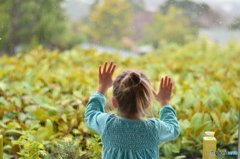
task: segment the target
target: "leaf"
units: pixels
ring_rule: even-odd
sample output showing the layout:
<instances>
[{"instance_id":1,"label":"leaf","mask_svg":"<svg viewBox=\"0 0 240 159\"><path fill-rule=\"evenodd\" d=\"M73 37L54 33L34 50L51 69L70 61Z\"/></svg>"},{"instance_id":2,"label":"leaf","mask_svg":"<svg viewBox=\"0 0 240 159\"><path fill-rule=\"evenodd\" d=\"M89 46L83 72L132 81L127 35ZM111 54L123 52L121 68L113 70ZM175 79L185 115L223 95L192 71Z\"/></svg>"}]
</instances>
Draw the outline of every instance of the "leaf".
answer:
<instances>
[{"instance_id":1,"label":"leaf","mask_svg":"<svg viewBox=\"0 0 240 159\"><path fill-rule=\"evenodd\" d=\"M40 120L26 120L25 124L28 129L29 130L38 129L40 126Z\"/></svg>"},{"instance_id":2,"label":"leaf","mask_svg":"<svg viewBox=\"0 0 240 159\"><path fill-rule=\"evenodd\" d=\"M230 141L231 137L229 134L223 134L222 138L224 142L225 145L228 145Z\"/></svg>"},{"instance_id":3,"label":"leaf","mask_svg":"<svg viewBox=\"0 0 240 159\"><path fill-rule=\"evenodd\" d=\"M20 99L17 97L12 97L11 100L18 108L21 108L22 107L22 103Z\"/></svg>"},{"instance_id":4,"label":"leaf","mask_svg":"<svg viewBox=\"0 0 240 159\"><path fill-rule=\"evenodd\" d=\"M53 131L54 131L53 124L51 120L47 119L45 123L45 126L48 131L47 137L48 136L52 135Z\"/></svg>"},{"instance_id":5,"label":"leaf","mask_svg":"<svg viewBox=\"0 0 240 159\"><path fill-rule=\"evenodd\" d=\"M193 107L194 103L195 103L196 99L192 92L188 91L185 95L183 106L185 109L189 109L189 108Z\"/></svg>"},{"instance_id":6,"label":"leaf","mask_svg":"<svg viewBox=\"0 0 240 159\"><path fill-rule=\"evenodd\" d=\"M174 153L179 153L180 152L180 148L175 144L170 144L170 148L173 154Z\"/></svg>"},{"instance_id":7,"label":"leaf","mask_svg":"<svg viewBox=\"0 0 240 159\"><path fill-rule=\"evenodd\" d=\"M186 133L183 135L188 136L191 134L191 133L193 129L193 126L191 126L186 129Z\"/></svg>"},{"instance_id":8,"label":"leaf","mask_svg":"<svg viewBox=\"0 0 240 159\"><path fill-rule=\"evenodd\" d=\"M210 115L208 113L204 113L203 116L204 116L203 119L203 123L205 123L209 121L212 121Z\"/></svg>"},{"instance_id":9,"label":"leaf","mask_svg":"<svg viewBox=\"0 0 240 159\"><path fill-rule=\"evenodd\" d=\"M23 135L23 132L22 131L10 129L11 130L5 130L4 133L10 133L19 135Z\"/></svg>"},{"instance_id":10,"label":"leaf","mask_svg":"<svg viewBox=\"0 0 240 159\"><path fill-rule=\"evenodd\" d=\"M2 105L6 107L8 107L12 104L11 103L2 97L0 97L0 105Z\"/></svg>"},{"instance_id":11,"label":"leaf","mask_svg":"<svg viewBox=\"0 0 240 159\"><path fill-rule=\"evenodd\" d=\"M61 117L61 119L65 122L67 122L67 115L65 114L64 113Z\"/></svg>"},{"instance_id":12,"label":"leaf","mask_svg":"<svg viewBox=\"0 0 240 159\"><path fill-rule=\"evenodd\" d=\"M83 133L89 132L90 129L86 126L86 125L83 121L81 122L80 123L78 127L79 130ZM94 132L94 134L95 134L95 133Z\"/></svg>"},{"instance_id":13,"label":"leaf","mask_svg":"<svg viewBox=\"0 0 240 159\"><path fill-rule=\"evenodd\" d=\"M24 122L24 121L26 118L27 117L25 113L21 112L18 113L18 118L20 122Z\"/></svg>"},{"instance_id":14,"label":"leaf","mask_svg":"<svg viewBox=\"0 0 240 159\"><path fill-rule=\"evenodd\" d=\"M66 123L62 121L58 123L58 129L61 131L67 131L68 130L68 126L67 123Z\"/></svg>"},{"instance_id":15,"label":"leaf","mask_svg":"<svg viewBox=\"0 0 240 159\"><path fill-rule=\"evenodd\" d=\"M224 132L226 130L229 123L228 121L224 121L221 125L223 126L221 127Z\"/></svg>"},{"instance_id":16,"label":"leaf","mask_svg":"<svg viewBox=\"0 0 240 159\"><path fill-rule=\"evenodd\" d=\"M78 126L78 121L76 117L72 118L72 119L70 123L70 127L72 128Z\"/></svg>"},{"instance_id":17,"label":"leaf","mask_svg":"<svg viewBox=\"0 0 240 159\"><path fill-rule=\"evenodd\" d=\"M81 133L78 129L74 129L71 131L75 134L81 134Z\"/></svg>"},{"instance_id":18,"label":"leaf","mask_svg":"<svg viewBox=\"0 0 240 159\"><path fill-rule=\"evenodd\" d=\"M191 124L194 128L194 132L202 123L203 115L200 113L195 113L191 119Z\"/></svg>"},{"instance_id":19,"label":"leaf","mask_svg":"<svg viewBox=\"0 0 240 159\"><path fill-rule=\"evenodd\" d=\"M202 125L195 131L194 135L197 137L201 134L205 127L210 123L212 122L210 121L207 122Z\"/></svg>"},{"instance_id":20,"label":"leaf","mask_svg":"<svg viewBox=\"0 0 240 159\"><path fill-rule=\"evenodd\" d=\"M45 136L46 138L49 132L49 130L48 129L44 127L40 127L37 131L36 134L36 138L37 140L41 140L45 138Z\"/></svg>"},{"instance_id":21,"label":"leaf","mask_svg":"<svg viewBox=\"0 0 240 159\"><path fill-rule=\"evenodd\" d=\"M215 123L217 127L220 127L220 121L219 123L220 118L219 114L215 111L216 112L212 112L210 113L214 123Z\"/></svg>"},{"instance_id":22,"label":"leaf","mask_svg":"<svg viewBox=\"0 0 240 159\"><path fill-rule=\"evenodd\" d=\"M62 118L59 116L54 115L56 116L51 116L48 118L52 121L57 121Z\"/></svg>"},{"instance_id":23,"label":"leaf","mask_svg":"<svg viewBox=\"0 0 240 159\"><path fill-rule=\"evenodd\" d=\"M20 151L20 146L16 144L14 144L13 146L12 144L11 152L16 153Z\"/></svg>"},{"instance_id":24,"label":"leaf","mask_svg":"<svg viewBox=\"0 0 240 159\"><path fill-rule=\"evenodd\" d=\"M2 81L0 83L0 90L5 91L7 88L7 84Z\"/></svg>"},{"instance_id":25,"label":"leaf","mask_svg":"<svg viewBox=\"0 0 240 159\"><path fill-rule=\"evenodd\" d=\"M234 134L232 134L230 139L230 143L233 144L236 139L238 139L238 136L239 132L240 131L236 130L235 129Z\"/></svg>"},{"instance_id":26,"label":"leaf","mask_svg":"<svg viewBox=\"0 0 240 159\"><path fill-rule=\"evenodd\" d=\"M37 108L33 113L33 115L41 121L45 121L47 119L48 115L47 111L46 111L41 108Z\"/></svg>"},{"instance_id":27,"label":"leaf","mask_svg":"<svg viewBox=\"0 0 240 159\"><path fill-rule=\"evenodd\" d=\"M40 105L44 104L45 103L43 99L43 97L37 96L36 96L32 98L34 100L35 104Z\"/></svg>"},{"instance_id":28,"label":"leaf","mask_svg":"<svg viewBox=\"0 0 240 159\"><path fill-rule=\"evenodd\" d=\"M162 150L164 154L164 156L166 156L168 158L172 158L172 151L169 145L170 144L164 144L162 148Z\"/></svg>"},{"instance_id":29,"label":"leaf","mask_svg":"<svg viewBox=\"0 0 240 159\"><path fill-rule=\"evenodd\" d=\"M10 122L12 123L7 124L7 128L8 130L21 128L22 127L18 124L20 123L14 122Z\"/></svg>"},{"instance_id":30,"label":"leaf","mask_svg":"<svg viewBox=\"0 0 240 159\"><path fill-rule=\"evenodd\" d=\"M41 108L47 109L48 111L57 112L58 109L56 107L52 106L51 106L48 104L43 104L42 103Z\"/></svg>"},{"instance_id":31,"label":"leaf","mask_svg":"<svg viewBox=\"0 0 240 159\"><path fill-rule=\"evenodd\" d=\"M35 75L35 71L33 70L28 70L25 77L25 81L28 83L32 83L30 82L33 81Z\"/></svg>"},{"instance_id":32,"label":"leaf","mask_svg":"<svg viewBox=\"0 0 240 159\"><path fill-rule=\"evenodd\" d=\"M185 135L182 139L182 144L189 145L193 146L195 143L195 141L191 140L189 140Z\"/></svg>"},{"instance_id":33,"label":"leaf","mask_svg":"<svg viewBox=\"0 0 240 159\"><path fill-rule=\"evenodd\" d=\"M4 114L4 108L1 104L0 106L0 119L2 119Z\"/></svg>"},{"instance_id":34,"label":"leaf","mask_svg":"<svg viewBox=\"0 0 240 159\"><path fill-rule=\"evenodd\" d=\"M24 107L24 109L25 112L30 112L31 113L35 111L38 107L39 106L34 105L31 105Z\"/></svg>"}]
</instances>

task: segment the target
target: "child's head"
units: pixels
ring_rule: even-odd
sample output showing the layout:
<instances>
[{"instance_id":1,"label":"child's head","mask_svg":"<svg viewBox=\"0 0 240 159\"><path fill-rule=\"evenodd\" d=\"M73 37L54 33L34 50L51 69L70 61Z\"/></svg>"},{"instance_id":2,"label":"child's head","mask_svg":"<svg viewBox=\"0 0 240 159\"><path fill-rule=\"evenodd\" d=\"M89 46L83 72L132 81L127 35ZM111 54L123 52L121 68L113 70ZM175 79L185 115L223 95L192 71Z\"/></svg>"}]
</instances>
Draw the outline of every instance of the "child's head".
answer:
<instances>
[{"instance_id":1,"label":"child's head","mask_svg":"<svg viewBox=\"0 0 240 159\"><path fill-rule=\"evenodd\" d=\"M115 99L117 103L118 110L122 113L129 115L138 113L140 114L144 114L144 110L148 107L151 101L152 93L152 89L150 83L150 82L146 76L146 75L139 71L135 70L126 70L117 76L113 83L113 96Z\"/></svg>"}]
</instances>

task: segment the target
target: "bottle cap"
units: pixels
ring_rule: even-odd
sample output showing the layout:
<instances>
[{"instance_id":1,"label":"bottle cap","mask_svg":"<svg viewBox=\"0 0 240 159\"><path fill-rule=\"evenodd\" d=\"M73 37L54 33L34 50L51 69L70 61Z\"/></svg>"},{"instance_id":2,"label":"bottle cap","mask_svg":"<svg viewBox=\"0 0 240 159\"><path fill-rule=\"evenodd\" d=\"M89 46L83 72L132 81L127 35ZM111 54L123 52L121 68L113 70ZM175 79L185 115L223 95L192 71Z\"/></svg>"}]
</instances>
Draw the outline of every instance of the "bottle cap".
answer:
<instances>
[{"instance_id":1,"label":"bottle cap","mask_svg":"<svg viewBox=\"0 0 240 159\"><path fill-rule=\"evenodd\" d=\"M210 136L213 137L214 137L215 132L210 131L206 131L205 134L210 137Z\"/></svg>"}]
</instances>

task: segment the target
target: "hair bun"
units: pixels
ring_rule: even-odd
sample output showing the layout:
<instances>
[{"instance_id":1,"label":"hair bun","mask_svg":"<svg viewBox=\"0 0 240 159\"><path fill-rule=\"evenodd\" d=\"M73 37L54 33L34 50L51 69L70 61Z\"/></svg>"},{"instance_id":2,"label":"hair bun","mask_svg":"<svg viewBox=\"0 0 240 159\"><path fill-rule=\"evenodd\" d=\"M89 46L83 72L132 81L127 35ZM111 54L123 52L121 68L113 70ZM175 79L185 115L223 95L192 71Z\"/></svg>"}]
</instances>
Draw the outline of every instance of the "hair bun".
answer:
<instances>
[{"instance_id":1,"label":"hair bun","mask_svg":"<svg viewBox=\"0 0 240 159\"><path fill-rule=\"evenodd\" d=\"M141 83L141 78L139 74L135 72L130 72L130 74L129 75L132 80L134 84L132 85L136 85Z\"/></svg>"},{"instance_id":2,"label":"hair bun","mask_svg":"<svg viewBox=\"0 0 240 159\"><path fill-rule=\"evenodd\" d=\"M132 72L128 72L125 76L121 81L120 84L121 89L129 91L129 89L134 88L132 87L138 86L141 82L141 77L139 73L134 71L130 71Z\"/></svg>"}]
</instances>

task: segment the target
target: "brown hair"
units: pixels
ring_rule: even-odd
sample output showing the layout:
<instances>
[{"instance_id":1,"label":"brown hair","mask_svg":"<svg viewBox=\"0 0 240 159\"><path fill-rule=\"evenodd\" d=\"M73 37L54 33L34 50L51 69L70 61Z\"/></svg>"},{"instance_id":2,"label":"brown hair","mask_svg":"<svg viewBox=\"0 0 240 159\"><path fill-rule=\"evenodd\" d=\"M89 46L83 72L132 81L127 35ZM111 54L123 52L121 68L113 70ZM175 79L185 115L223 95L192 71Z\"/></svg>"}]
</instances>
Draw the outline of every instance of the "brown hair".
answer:
<instances>
[{"instance_id":1,"label":"brown hair","mask_svg":"<svg viewBox=\"0 0 240 159\"><path fill-rule=\"evenodd\" d=\"M146 76L146 75L139 71L135 70L126 70L117 76L113 83L113 95L115 98L117 102L118 106L118 110L121 112L129 115L139 113L142 115L145 114L144 110L148 105L151 101L152 93L150 82Z\"/></svg>"}]
</instances>

